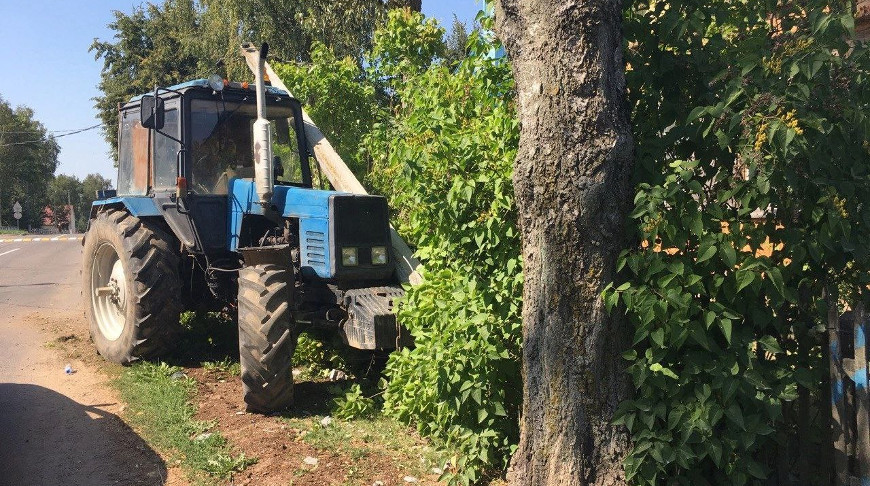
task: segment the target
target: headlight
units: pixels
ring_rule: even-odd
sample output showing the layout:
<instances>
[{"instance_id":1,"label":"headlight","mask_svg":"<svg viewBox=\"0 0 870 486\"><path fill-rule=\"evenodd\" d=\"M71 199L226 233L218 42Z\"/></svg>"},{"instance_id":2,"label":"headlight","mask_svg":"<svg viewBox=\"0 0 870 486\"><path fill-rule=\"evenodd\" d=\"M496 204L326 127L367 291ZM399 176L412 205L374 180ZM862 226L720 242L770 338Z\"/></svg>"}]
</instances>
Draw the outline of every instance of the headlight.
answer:
<instances>
[{"instance_id":1,"label":"headlight","mask_svg":"<svg viewBox=\"0 0 870 486\"><path fill-rule=\"evenodd\" d=\"M346 247L342 249L342 266L358 266L358 252L357 248L353 247Z\"/></svg>"},{"instance_id":2,"label":"headlight","mask_svg":"<svg viewBox=\"0 0 870 486\"><path fill-rule=\"evenodd\" d=\"M387 251L386 247L373 247L371 250L371 261L373 265L385 265L387 262Z\"/></svg>"}]
</instances>

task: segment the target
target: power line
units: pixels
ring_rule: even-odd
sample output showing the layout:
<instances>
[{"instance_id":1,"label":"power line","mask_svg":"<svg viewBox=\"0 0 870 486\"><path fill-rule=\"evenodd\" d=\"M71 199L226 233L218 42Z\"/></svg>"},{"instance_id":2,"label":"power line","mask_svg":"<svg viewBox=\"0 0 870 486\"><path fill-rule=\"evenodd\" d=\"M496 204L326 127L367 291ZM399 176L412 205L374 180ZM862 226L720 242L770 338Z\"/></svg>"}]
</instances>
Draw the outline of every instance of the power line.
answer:
<instances>
[{"instance_id":1,"label":"power line","mask_svg":"<svg viewBox=\"0 0 870 486\"><path fill-rule=\"evenodd\" d=\"M32 134L38 130L32 130L12 131L0 131L0 135L13 134ZM81 129L78 128L74 129L68 129L50 130L46 130L46 133L55 134L53 133L71 132L81 130Z\"/></svg>"},{"instance_id":2,"label":"power line","mask_svg":"<svg viewBox=\"0 0 870 486\"><path fill-rule=\"evenodd\" d=\"M98 128L103 125L100 123L86 128L78 129L57 135L52 135L55 139L84 132ZM22 145L32 143L43 143L47 140L43 139L34 140L15 142L0 145L0 147L5 147L17 145ZM0 132L0 136L7 133L14 133L12 132Z\"/></svg>"}]
</instances>

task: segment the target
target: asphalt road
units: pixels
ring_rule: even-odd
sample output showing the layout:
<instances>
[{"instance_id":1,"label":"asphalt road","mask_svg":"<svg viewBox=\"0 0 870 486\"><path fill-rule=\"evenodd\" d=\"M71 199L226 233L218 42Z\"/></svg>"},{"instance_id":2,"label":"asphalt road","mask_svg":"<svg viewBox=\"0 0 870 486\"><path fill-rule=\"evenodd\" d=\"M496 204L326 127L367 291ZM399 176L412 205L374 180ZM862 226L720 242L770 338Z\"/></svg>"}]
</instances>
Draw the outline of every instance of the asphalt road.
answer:
<instances>
[{"instance_id":1,"label":"asphalt road","mask_svg":"<svg viewBox=\"0 0 870 486\"><path fill-rule=\"evenodd\" d=\"M0 236L0 485L166 485L167 468L161 457L118 417L122 407L110 387L106 385L106 375L95 369L95 365L69 359L50 345L60 336L70 336L87 345L87 324L82 313L80 288L81 242L77 240L10 241ZM68 361L76 372L70 374L64 372Z\"/></svg>"}]
</instances>

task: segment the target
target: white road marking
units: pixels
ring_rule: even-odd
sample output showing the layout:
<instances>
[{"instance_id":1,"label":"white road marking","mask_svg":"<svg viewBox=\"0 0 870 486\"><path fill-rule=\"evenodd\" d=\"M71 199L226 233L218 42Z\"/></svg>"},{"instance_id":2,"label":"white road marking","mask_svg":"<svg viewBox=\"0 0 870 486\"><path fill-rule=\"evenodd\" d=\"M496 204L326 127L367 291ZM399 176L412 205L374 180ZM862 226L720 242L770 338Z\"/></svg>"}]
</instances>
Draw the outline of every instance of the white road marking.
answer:
<instances>
[{"instance_id":1,"label":"white road marking","mask_svg":"<svg viewBox=\"0 0 870 486\"><path fill-rule=\"evenodd\" d=\"M7 254L11 253L20 249L21 248L16 248L12 249L2 253L0 253L0 256L3 256Z\"/></svg>"},{"instance_id":2,"label":"white road marking","mask_svg":"<svg viewBox=\"0 0 870 486\"><path fill-rule=\"evenodd\" d=\"M59 240L59 237L55 237L51 238L51 241L55 241Z\"/></svg>"},{"instance_id":3,"label":"white road marking","mask_svg":"<svg viewBox=\"0 0 870 486\"><path fill-rule=\"evenodd\" d=\"M16 239L11 240L15 242L20 242L24 240L22 238L18 238Z\"/></svg>"}]
</instances>

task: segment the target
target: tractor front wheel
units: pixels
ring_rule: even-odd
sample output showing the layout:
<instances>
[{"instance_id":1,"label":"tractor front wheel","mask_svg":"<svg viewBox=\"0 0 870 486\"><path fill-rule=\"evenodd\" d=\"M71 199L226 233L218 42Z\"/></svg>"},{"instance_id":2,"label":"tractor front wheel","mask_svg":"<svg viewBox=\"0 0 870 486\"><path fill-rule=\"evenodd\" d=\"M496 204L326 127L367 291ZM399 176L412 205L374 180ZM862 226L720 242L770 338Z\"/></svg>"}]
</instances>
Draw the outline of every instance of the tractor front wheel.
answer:
<instances>
[{"instance_id":1,"label":"tractor front wheel","mask_svg":"<svg viewBox=\"0 0 870 486\"><path fill-rule=\"evenodd\" d=\"M85 311L89 321L91 337L99 353L110 362L128 364L138 359L154 358L169 350L179 326L180 305L178 301L181 287L178 271L179 257L170 244L171 238L155 225L146 222L124 211L111 210L100 213L92 222L84 240L83 254L82 285Z\"/></svg>"},{"instance_id":2,"label":"tractor front wheel","mask_svg":"<svg viewBox=\"0 0 870 486\"><path fill-rule=\"evenodd\" d=\"M238 285L238 319L240 359L244 398L248 412L267 413L284 409L292 405L293 393L292 360L297 338L290 310L291 287L293 283L292 267L273 264L263 264L243 267L239 272Z\"/></svg>"}]
</instances>

